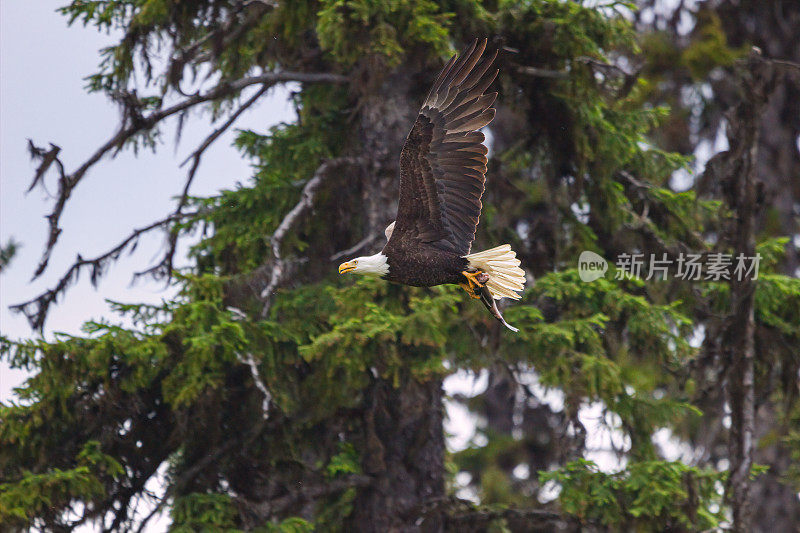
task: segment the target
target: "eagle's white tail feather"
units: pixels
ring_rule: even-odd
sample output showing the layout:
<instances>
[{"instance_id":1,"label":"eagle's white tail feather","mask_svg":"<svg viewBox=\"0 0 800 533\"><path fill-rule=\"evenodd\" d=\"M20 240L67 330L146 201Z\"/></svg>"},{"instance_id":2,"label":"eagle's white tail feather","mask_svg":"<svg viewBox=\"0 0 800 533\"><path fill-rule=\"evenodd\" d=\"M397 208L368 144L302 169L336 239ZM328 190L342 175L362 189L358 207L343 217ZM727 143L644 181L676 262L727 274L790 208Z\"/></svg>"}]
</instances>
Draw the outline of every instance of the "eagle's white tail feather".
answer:
<instances>
[{"instance_id":1,"label":"eagle's white tail feather","mask_svg":"<svg viewBox=\"0 0 800 533\"><path fill-rule=\"evenodd\" d=\"M519 267L520 262L508 243L500 246L465 256L470 266L485 272L489 275L489 280L486 285L495 300L505 297L516 299L522 298L518 292L523 291L525 280L525 272Z\"/></svg>"}]
</instances>

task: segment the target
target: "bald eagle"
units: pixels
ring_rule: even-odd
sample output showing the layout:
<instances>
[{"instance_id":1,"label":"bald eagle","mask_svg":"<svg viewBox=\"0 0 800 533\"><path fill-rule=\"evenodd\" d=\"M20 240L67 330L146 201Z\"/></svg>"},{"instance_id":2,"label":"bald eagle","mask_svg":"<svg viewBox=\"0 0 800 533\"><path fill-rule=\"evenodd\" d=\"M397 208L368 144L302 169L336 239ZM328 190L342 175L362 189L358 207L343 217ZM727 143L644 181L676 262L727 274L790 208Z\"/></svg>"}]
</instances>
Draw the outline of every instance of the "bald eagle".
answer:
<instances>
[{"instance_id":1,"label":"bald eagle","mask_svg":"<svg viewBox=\"0 0 800 533\"><path fill-rule=\"evenodd\" d=\"M497 76L498 70L488 72L498 52L481 59L487 43L485 39L481 42L476 41L459 56L452 57L435 79L402 149L400 160L400 187L397 217L386 229L387 244L378 254L354 259L339 265L339 273L355 272L413 286L426 287L444 284L459 284L472 298L480 299L499 321L514 332L518 330L505 322L494 301L505 297L519 300L526 276L509 244L476 253L470 253L481 211L487 165L485 138L479 129L490 123L496 113L492 105L498 93L483 94Z\"/></svg>"}]
</instances>

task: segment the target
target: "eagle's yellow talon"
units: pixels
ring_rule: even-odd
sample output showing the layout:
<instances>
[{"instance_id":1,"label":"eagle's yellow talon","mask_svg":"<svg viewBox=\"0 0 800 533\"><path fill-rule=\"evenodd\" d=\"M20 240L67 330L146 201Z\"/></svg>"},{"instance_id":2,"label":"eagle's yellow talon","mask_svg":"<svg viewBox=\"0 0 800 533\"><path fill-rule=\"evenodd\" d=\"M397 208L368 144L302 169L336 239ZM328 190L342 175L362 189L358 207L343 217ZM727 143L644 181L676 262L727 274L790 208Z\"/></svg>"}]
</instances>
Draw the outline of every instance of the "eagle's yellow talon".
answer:
<instances>
[{"instance_id":1,"label":"eagle's yellow talon","mask_svg":"<svg viewBox=\"0 0 800 533\"><path fill-rule=\"evenodd\" d=\"M474 289L469 285L466 283L460 283L459 286L463 288L471 298L476 299L480 299L480 296L476 294Z\"/></svg>"},{"instance_id":2,"label":"eagle's yellow talon","mask_svg":"<svg viewBox=\"0 0 800 533\"><path fill-rule=\"evenodd\" d=\"M462 274L468 279L470 289L475 290L482 288L485 285L476 279L476 278L485 274L480 270L473 273L466 271L462 271Z\"/></svg>"},{"instance_id":3,"label":"eagle's yellow talon","mask_svg":"<svg viewBox=\"0 0 800 533\"><path fill-rule=\"evenodd\" d=\"M462 271L462 273L467 279L468 283L458 284L474 299L480 299L480 290L484 287L484 283L488 278L484 272L479 270L473 273L466 271Z\"/></svg>"}]
</instances>

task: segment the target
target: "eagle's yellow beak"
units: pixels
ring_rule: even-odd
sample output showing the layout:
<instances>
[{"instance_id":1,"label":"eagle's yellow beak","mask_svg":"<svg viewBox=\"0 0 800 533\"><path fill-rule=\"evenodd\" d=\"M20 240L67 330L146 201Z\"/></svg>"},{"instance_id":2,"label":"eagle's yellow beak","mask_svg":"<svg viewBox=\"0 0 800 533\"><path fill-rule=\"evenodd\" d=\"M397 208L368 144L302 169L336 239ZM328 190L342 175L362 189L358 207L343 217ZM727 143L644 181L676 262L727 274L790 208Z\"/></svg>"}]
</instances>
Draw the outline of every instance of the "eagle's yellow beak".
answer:
<instances>
[{"instance_id":1,"label":"eagle's yellow beak","mask_svg":"<svg viewBox=\"0 0 800 533\"><path fill-rule=\"evenodd\" d=\"M349 262L342 263L339 267L339 275L344 274L348 272L354 271L356 268L356 263L353 261L347 261Z\"/></svg>"}]
</instances>

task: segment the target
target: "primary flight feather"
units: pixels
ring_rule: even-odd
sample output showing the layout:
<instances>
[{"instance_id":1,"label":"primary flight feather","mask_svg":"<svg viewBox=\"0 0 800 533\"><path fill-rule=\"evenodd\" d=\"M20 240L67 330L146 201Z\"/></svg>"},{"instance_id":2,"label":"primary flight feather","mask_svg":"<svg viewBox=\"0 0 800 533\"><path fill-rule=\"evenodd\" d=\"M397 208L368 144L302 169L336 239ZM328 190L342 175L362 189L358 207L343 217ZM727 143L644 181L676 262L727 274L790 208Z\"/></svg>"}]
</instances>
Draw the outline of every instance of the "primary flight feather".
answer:
<instances>
[{"instance_id":1,"label":"primary flight feather","mask_svg":"<svg viewBox=\"0 0 800 533\"><path fill-rule=\"evenodd\" d=\"M400 159L400 190L397 217L386 229L387 243L381 252L372 256L358 257L339 266L339 273L353 272L379 276L387 280L414 286L426 287L443 284L459 284L473 298L480 299L499 321L513 331L518 331L506 323L494 301L506 297L519 300L525 282L525 276L515 253L508 244L477 253L470 253L481 211L487 160L483 134L478 130L491 122L496 111L491 107L498 93L484 93L498 74L497 70L489 71L497 52L482 59L487 44L485 40L475 42L459 56L452 57L434 81L403 147Z\"/></svg>"}]
</instances>

